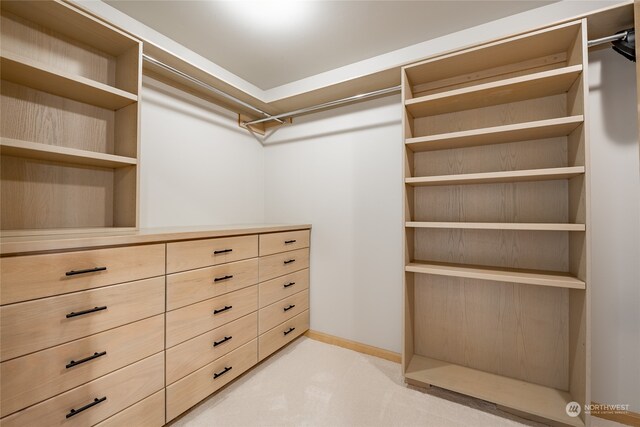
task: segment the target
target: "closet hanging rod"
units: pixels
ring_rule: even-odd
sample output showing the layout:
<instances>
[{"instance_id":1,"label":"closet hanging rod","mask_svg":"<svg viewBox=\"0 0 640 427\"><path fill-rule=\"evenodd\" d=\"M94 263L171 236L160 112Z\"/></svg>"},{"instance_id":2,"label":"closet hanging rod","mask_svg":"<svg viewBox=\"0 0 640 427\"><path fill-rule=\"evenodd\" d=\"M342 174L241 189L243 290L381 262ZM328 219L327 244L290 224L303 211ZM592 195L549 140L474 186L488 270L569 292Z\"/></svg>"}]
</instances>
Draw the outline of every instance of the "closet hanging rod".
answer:
<instances>
[{"instance_id":1,"label":"closet hanging rod","mask_svg":"<svg viewBox=\"0 0 640 427\"><path fill-rule=\"evenodd\" d=\"M629 31L624 31L620 33L619 33L609 36L589 41L588 42L588 46L589 48L595 46L622 39L628 36Z\"/></svg>"}]
</instances>

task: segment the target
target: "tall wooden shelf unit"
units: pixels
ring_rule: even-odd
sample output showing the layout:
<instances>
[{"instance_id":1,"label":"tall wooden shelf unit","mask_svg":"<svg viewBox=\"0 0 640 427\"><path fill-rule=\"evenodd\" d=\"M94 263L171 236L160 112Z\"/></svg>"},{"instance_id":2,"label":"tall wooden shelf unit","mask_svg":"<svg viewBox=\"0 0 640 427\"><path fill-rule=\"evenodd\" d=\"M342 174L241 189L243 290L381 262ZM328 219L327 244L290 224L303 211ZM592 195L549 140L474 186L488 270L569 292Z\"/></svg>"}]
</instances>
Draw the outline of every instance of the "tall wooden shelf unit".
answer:
<instances>
[{"instance_id":1,"label":"tall wooden shelf unit","mask_svg":"<svg viewBox=\"0 0 640 427\"><path fill-rule=\"evenodd\" d=\"M138 97L141 85L142 45L140 41L60 1L3 1L1 5L1 114L0 133L1 179L0 224L4 235L15 235L86 229L105 230L137 228L139 134L138 120L139 114Z\"/></svg>"},{"instance_id":2,"label":"tall wooden shelf unit","mask_svg":"<svg viewBox=\"0 0 640 427\"><path fill-rule=\"evenodd\" d=\"M439 57L403 68L405 171L405 304L403 366L406 382L421 386L434 385L483 399L524 416L575 426L588 424L588 416L568 417L565 406L570 402L590 403L589 364L589 217L587 200L589 177L586 70L587 66L586 19L552 27Z\"/></svg>"}]
</instances>

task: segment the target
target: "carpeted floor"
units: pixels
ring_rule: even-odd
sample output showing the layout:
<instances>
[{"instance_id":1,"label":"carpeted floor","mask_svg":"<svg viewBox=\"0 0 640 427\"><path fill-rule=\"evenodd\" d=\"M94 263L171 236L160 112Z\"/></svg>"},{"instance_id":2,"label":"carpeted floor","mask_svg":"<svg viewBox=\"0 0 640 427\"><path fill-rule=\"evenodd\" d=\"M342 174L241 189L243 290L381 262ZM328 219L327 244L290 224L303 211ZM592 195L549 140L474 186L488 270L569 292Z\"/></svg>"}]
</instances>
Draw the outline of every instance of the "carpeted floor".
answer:
<instances>
[{"instance_id":1,"label":"carpeted floor","mask_svg":"<svg viewBox=\"0 0 640 427\"><path fill-rule=\"evenodd\" d=\"M495 409L491 404L433 387L429 391L405 386L398 364L302 337L184 415L173 423L172 427L222 426L227 427L281 426L364 427L416 426L425 427L458 427L543 426ZM594 427L614 427L622 425L595 418Z\"/></svg>"}]
</instances>

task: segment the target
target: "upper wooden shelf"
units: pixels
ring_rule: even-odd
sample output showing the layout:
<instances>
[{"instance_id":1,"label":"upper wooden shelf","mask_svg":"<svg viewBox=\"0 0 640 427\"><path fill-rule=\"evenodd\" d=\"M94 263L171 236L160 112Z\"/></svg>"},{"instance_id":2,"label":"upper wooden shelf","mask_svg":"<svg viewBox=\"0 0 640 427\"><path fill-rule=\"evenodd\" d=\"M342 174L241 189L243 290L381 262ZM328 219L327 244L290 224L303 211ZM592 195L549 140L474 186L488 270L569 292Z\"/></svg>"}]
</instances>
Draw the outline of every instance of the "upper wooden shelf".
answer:
<instances>
[{"instance_id":1,"label":"upper wooden shelf","mask_svg":"<svg viewBox=\"0 0 640 427\"><path fill-rule=\"evenodd\" d=\"M558 137L567 136L584 122L584 115L565 117L506 125L455 132L406 139L406 146L414 152L419 152L498 144Z\"/></svg>"},{"instance_id":2,"label":"upper wooden shelf","mask_svg":"<svg viewBox=\"0 0 640 427\"><path fill-rule=\"evenodd\" d=\"M566 93L571 87L582 72L582 64L576 65L478 85L434 94L406 100L405 105L409 113L415 118L435 115L525 100Z\"/></svg>"},{"instance_id":3,"label":"upper wooden shelf","mask_svg":"<svg viewBox=\"0 0 640 427\"><path fill-rule=\"evenodd\" d=\"M432 186L455 185L478 184L503 183L535 181L569 179L585 173L585 166L576 166L574 167L568 167L526 170L463 174L438 176L412 177L405 179L406 184L413 186Z\"/></svg>"},{"instance_id":4,"label":"upper wooden shelf","mask_svg":"<svg viewBox=\"0 0 640 427\"><path fill-rule=\"evenodd\" d=\"M457 229L473 229L496 230L536 231L585 231L585 224L555 223L503 223L481 222L415 222L408 222L404 225L408 228L434 228Z\"/></svg>"},{"instance_id":5,"label":"upper wooden shelf","mask_svg":"<svg viewBox=\"0 0 640 427\"><path fill-rule=\"evenodd\" d=\"M0 140L0 152L2 155L13 156L81 165L102 167L109 168L117 168L137 165L137 160L132 158L83 150L25 141L2 137Z\"/></svg>"},{"instance_id":6,"label":"upper wooden shelf","mask_svg":"<svg viewBox=\"0 0 640 427\"><path fill-rule=\"evenodd\" d=\"M60 71L37 62L6 51L2 51L0 67L2 79L56 95L107 109L116 110L136 102L138 97L133 94L122 90L87 78Z\"/></svg>"}]
</instances>

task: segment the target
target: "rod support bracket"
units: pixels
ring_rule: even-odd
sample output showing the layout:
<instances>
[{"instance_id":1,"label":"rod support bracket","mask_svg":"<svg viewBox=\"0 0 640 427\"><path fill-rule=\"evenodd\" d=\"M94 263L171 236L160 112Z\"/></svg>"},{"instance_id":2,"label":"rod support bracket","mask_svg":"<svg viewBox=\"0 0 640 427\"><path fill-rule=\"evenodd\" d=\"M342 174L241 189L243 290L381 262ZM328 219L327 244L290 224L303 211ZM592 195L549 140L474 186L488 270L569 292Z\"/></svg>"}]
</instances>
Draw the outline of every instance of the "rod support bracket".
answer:
<instances>
[{"instance_id":1,"label":"rod support bracket","mask_svg":"<svg viewBox=\"0 0 640 427\"><path fill-rule=\"evenodd\" d=\"M247 125L246 123L256 119L250 116L240 113L238 115L238 123L239 127L264 136L268 130L293 123L293 118L285 118L279 119L283 122L281 123L275 120L276 119L272 120L255 124L251 124Z\"/></svg>"}]
</instances>

